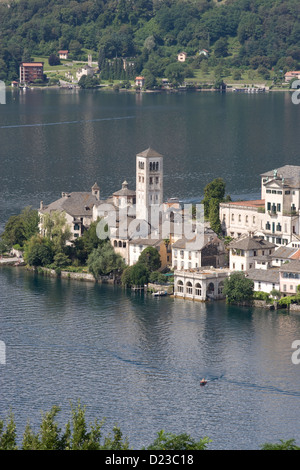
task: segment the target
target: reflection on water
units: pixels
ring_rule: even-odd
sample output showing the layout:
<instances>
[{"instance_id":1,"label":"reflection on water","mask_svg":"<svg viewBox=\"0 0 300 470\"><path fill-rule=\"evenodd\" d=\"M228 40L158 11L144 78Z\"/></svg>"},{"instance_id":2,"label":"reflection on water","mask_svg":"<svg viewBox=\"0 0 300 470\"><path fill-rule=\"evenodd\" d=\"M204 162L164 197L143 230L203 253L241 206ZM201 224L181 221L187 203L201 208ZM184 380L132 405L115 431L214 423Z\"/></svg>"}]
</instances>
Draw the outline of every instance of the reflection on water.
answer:
<instances>
[{"instance_id":1,"label":"reflection on water","mask_svg":"<svg viewBox=\"0 0 300 470\"><path fill-rule=\"evenodd\" d=\"M175 432L188 432L197 438L206 435L213 439L212 448L258 448L261 443L291 437L299 439L299 421L300 377L298 369L291 361L291 343L300 336L300 317L261 310L241 309L227 306L222 302L203 304L165 298L155 299L116 287L40 277L19 268L1 268L0 273L0 322L1 340L7 344L7 365L1 368L1 393L0 416L4 415L12 406L20 433L29 417L35 427L40 423L40 411L45 411L55 404L62 406L61 421L63 426L69 418L69 401L80 399L87 407L88 420L106 417L108 430L117 422L135 448L150 443L159 429ZM203 376L209 381L204 388L198 385Z\"/></svg>"}]
</instances>

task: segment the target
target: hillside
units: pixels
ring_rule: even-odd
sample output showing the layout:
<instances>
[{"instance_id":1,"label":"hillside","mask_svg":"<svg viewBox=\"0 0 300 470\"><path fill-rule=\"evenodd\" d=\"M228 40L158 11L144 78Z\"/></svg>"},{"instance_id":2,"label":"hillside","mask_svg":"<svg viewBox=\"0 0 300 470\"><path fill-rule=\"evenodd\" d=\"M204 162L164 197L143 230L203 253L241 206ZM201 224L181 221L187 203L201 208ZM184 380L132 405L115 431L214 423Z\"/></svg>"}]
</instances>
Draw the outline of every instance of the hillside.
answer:
<instances>
[{"instance_id":1,"label":"hillside","mask_svg":"<svg viewBox=\"0 0 300 470\"><path fill-rule=\"evenodd\" d=\"M220 2L209 0L7 0L0 3L0 79L10 81L18 78L18 67L21 60L27 60L33 57L47 57L61 49L69 49L71 59L87 61L87 52L93 53L93 60L99 60L102 69L114 58L133 58L134 64L131 75L143 72L150 80L169 74L179 80L183 77L203 77L212 71L215 79L230 75L238 79L247 72L249 78L259 76L266 81L271 77L281 82L284 71L300 67L300 5L298 0L229 0ZM177 54L182 51L187 52L187 60L184 65L177 62ZM209 57L199 56L200 49L209 50Z\"/></svg>"}]
</instances>

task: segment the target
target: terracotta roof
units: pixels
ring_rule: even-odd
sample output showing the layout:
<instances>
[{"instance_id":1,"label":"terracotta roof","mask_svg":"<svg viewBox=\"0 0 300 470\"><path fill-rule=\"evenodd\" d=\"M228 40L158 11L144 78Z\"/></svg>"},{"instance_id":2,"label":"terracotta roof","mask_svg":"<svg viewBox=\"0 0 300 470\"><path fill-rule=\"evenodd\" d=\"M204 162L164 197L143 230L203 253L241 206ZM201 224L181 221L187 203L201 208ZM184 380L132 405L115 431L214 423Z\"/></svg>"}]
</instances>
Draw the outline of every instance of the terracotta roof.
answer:
<instances>
[{"instance_id":1,"label":"terracotta roof","mask_svg":"<svg viewBox=\"0 0 300 470\"><path fill-rule=\"evenodd\" d=\"M26 63L24 62L20 65L30 67L40 66L43 66L44 63L42 62L38 62L34 63L36 62Z\"/></svg>"},{"instance_id":2,"label":"terracotta roof","mask_svg":"<svg viewBox=\"0 0 300 470\"><path fill-rule=\"evenodd\" d=\"M257 207L256 208L260 207L264 207L265 203L265 200L251 200L247 201L237 201L231 202L231 201L224 204L228 204L236 206Z\"/></svg>"},{"instance_id":3,"label":"terracotta roof","mask_svg":"<svg viewBox=\"0 0 300 470\"><path fill-rule=\"evenodd\" d=\"M292 260L296 259L299 260L300 258L300 250L297 250L291 257L290 255L290 259L294 259Z\"/></svg>"}]
</instances>

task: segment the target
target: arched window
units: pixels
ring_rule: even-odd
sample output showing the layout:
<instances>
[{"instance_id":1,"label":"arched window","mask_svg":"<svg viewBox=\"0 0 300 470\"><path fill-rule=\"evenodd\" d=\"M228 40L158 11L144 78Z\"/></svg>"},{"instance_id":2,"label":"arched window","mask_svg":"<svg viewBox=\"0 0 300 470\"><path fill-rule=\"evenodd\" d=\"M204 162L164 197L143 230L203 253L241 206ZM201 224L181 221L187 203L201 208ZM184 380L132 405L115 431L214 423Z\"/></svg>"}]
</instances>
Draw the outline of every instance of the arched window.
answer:
<instances>
[{"instance_id":1,"label":"arched window","mask_svg":"<svg viewBox=\"0 0 300 470\"><path fill-rule=\"evenodd\" d=\"M201 284L200 283L196 283L195 288L195 295L197 296L201 296L202 291L201 286Z\"/></svg>"},{"instance_id":2,"label":"arched window","mask_svg":"<svg viewBox=\"0 0 300 470\"><path fill-rule=\"evenodd\" d=\"M224 285L223 281L221 281L218 286L218 294L222 294L223 293L223 289Z\"/></svg>"},{"instance_id":3,"label":"arched window","mask_svg":"<svg viewBox=\"0 0 300 470\"><path fill-rule=\"evenodd\" d=\"M152 162L150 162L150 171L152 171Z\"/></svg>"},{"instance_id":4,"label":"arched window","mask_svg":"<svg viewBox=\"0 0 300 470\"><path fill-rule=\"evenodd\" d=\"M210 282L208 285L207 289L207 293L209 294L213 294L215 291L215 286L213 282Z\"/></svg>"},{"instance_id":5,"label":"arched window","mask_svg":"<svg viewBox=\"0 0 300 470\"><path fill-rule=\"evenodd\" d=\"M117 247L117 242L118 241L114 240L114 247Z\"/></svg>"},{"instance_id":6,"label":"arched window","mask_svg":"<svg viewBox=\"0 0 300 470\"><path fill-rule=\"evenodd\" d=\"M155 169L157 172L159 168L159 164L157 161L155 165Z\"/></svg>"},{"instance_id":7,"label":"arched window","mask_svg":"<svg viewBox=\"0 0 300 470\"><path fill-rule=\"evenodd\" d=\"M187 294L191 294L193 293L193 289L192 284L189 280L186 284L186 290Z\"/></svg>"},{"instance_id":8,"label":"arched window","mask_svg":"<svg viewBox=\"0 0 300 470\"><path fill-rule=\"evenodd\" d=\"M181 293L183 293L183 283L180 279L177 283L177 291Z\"/></svg>"},{"instance_id":9,"label":"arched window","mask_svg":"<svg viewBox=\"0 0 300 470\"><path fill-rule=\"evenodd\" d=\"M122 241L119 241L119 247L122 247Z\"/></svg>"}]
</instances>

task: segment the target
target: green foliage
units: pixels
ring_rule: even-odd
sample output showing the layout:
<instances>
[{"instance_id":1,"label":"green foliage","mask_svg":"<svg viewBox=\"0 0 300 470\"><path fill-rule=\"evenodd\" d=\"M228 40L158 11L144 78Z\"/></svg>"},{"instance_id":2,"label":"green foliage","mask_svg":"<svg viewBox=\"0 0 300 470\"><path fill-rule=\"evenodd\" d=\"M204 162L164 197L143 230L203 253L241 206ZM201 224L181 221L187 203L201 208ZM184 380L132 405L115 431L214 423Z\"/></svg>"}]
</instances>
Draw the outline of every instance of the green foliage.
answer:
<instances>
[{"instance_id":1,"label":"green foliage","mask_svg":"<svg viewBox=\"0 0 300 470\"><path fill-rule=\"evenodd\" d=\"M47 213L43 215L42 226L46 238L51 241L53 247L53 251L56 253L64 251L66 244L71 238L71 230L67 224L66 215L64 212L55 211L51 213Z\"/></svg>"},{"instance_id":2,"label":"green foliage","mask_svg":"<svg viewBox=\"0 0 300 470\"><path fill-rule=\"evenodd\" d=\"M109 241L107 241L101 246L99 246L92 251L88 258L87 262L88 270L93 274L96 279L100 276L118 272L119 274L124 270L125 264L121 256L117 253L115 251Z\"/></svg>"},{"instance_id":3,"label":"green foliage","mask_svg":"<svg viewBox=\"0 0 300 470\"><path fill-rule=\"evenodd\" d=\"M61 268L61 269L69 265L70 264L70 260L67 255L61 252L59 252L54 255L53 262L54 268Z\"/></svg>"},{"instance_id":4,"label":"green foliage","mask_svg":"<svg viewBox=\"0 0 300 470\"><path fill-rule=\"evenodd\" d=\"M89 76L83 75L80 79L78 83L79 87L83 89L89 89L96 88L99 86L100 82L98 78L96 77Z\"/></svg>"},{"instance_id":5,"label":"green foliage","mask_svg":"<svg viewBox=\"0 0 300 470\"><path fill-rule=\"evenodd\" d=\"M154 283L161 284L161 285L166 283L167 282L167 278L163 274L158 271L153 271L152 273L151 271L149 278L149 282Z\"/></svg>"},{"instance_id":6,"label":"green foliage","mask_svg":"<svg viewBox=\"0 0 300 470\"><path fill-rule=\"evenodd\" d=\"M224 284L223 292L226 297L226 301L229 303L236 303L251 302L253 299L253 290L254 284L252 280L246 277L243 272L235 272L230 275L230 277L225 279Z\"/></svg>"},{"instance_id":7,"label":"green foliage","mask_svg":"<svg viewBox=\"0 0 300 470\"><path fill-rule=\"evenodd\" d=\"M172 433L168 433L162 430L157 433L157 437L151 445L147 447L147 450L160 450L162 449L167 451L170 450L205 450L211 441L211 440L206 437L203 438L198 441L194 440L191 436L185 433L177 435Z\"/></svg>"},{"instance_id":8,"label":"green foliage","mask_svg":"<svg viewBox=\"0 0 300 470\"><path fill-rule=\"evenodd\" d=\"M122 285L130 287L133 286L141 286L147 284L149 280L149 271L147 267L143 264L138 262L135 265L127 267L124 271L121 278Z\"/></svg>"},{"instance_id":9,"label":"green foliage","mask_svg":"<svg viewBox=\"0 0 300 470\"><path fill-rule=\"evenodd\" d=\"M227 65L232 68L248 67L257 69L260 64L270 70L273 66L275 70L299 69L300 15L297 0L240 0L221 2L206 0L171 0L167 1L147 0L108 0L91 2L87 0L62 1L50 0L44 2L38 0L13 2L8 9L5 2L0 2L0 25L1 35L0 58L0 80L12 81L18 78L19 65L22 60L30 60L33 56L42 57L56 56L58 50L62 48L70 50L70 59L87 60L87 50L97 56L102 80L119 80L132 79L144 69L148 70L156 77L162 77L169 65L168 74L172 81L180 83L182 75L178 76L178 71L176 55L179 50L185 50L189 57L196 57L201 48L212 49L208 62L215 65L225 60ZM124 69L121 65L120 58L134 58L134 65L130 65ZM152 53L158 59L147 63ZM231 49L232 39L236 45Z\"/></svg>"},{"instance_id":10,"label":"green foliage","mask_svg":"<svg viewBox=\"0 0 300 470\"><path fill-rule=\"evenodd\" d=\"M221 234L222 230L221 223L219 217L219 203L218 199L214 198L210 198L209 209L209 220L211 229L217 234Z\"/></svg>"},{"instance_id":11,"label":"green foliage","mask_svg":"<svg viewBox=\"0 0 300 470\"><path fill-rule=\"evenodd\" d=\"M98 421L96 418L93 423L87 424L86 419L86 407L81 405L80 400L75 407L71 402L71 419L65 424L65 430L62 430L57 421L57 417L60 411L59 407L54 405L50 411L42 414L42 418L38 432L34 432L28 420L24 431L20 448L17 444L17 437L16 426L13 414L10 412L5 422L0 418L0 450L54 450L58 451L63 450L117 450L121 451L129 449L129 443L127 438L124 438L120 429L116 424L113 428L113 434L109 433L107 436L103 436L103 427L105 420ZM169 433L162 430L157 433L157 437L148 447L141 450L180 450L178 451L206 450L208 446L212 441L207 437L196 440L186 433L179 434ZM300 446L297 446L294 439L285 440L281 440L277 443L266 443L261 446L261 450L300 450Z\"/></svg>"},{"instance_id":12,"label":"green foliage","mask_svg":"<svg viewBox=\"0 0 300 470\"><path fill-rule=\"evenodd\" d=\"M145 248L140 255L138 261L139 264L143 264L150 272L158 270L161 266L161 259L158 250L151 246Z\"/></svg>"},{"instance_id":13,"label":"green foliage","mask_svg":"<svg viewBox=\"0 0 300 470\"><path fill-rule=\"evenodd\" d=\"M0 422L0 450L15 450L17 449L16 438L16 427L13 415L11 411L6 422L6 427L1 419Z\"/></svg>"},{"instance_id":14,"label":"green foliage","mask_svg":"<svg viewBox=\"0 0 300 470\"><path fill-rule=\"evenodd\" d=\"M261 450L282 450L280 451L287 450L300 450L300 447L295 444L295 440L293 439L289 439L291 440L283 441L285 440L280 440L279 443L274 443L276 444L270 443L266 443L261 446Z\"/></svg>"},{"instance_id":15,"label":"green foliage","mask_svg":"<svg viewBox=\"0 0 300 470\"><path fill-rule=\"evenodd\" d=\"M53 257L53 251L51 242L43 237L39 235L35 235L25 244L24 255L24 259L27 264L35 267L42 266L46 266L52 263Z\"/></svg>"},{"instance_id":16,"label":"green foliage","mask_svg":"<svg viewBox=\"0 0 300 470\"><path fill-rule=\"evenodd\" d=\"M4 244L9 248L17 244L23 247L24 243L29 240L32 235L38 233L38 228L39 218L37 210L35 210L28 206L18 215L11 216L5 226L4 231L1 235L1 238Z\"/></svg>"},{"instance_id":17,"label":"green foliage","mask_svg":"<svg viewBox=\"0 0 300 470\"><path fill-rule=\"evenodd\" d=\"M225 183L223 179L221 178L216 178L205 186L204 191L204 198L202 202L204 206L204 215L205 219L209 220L211 206L210 204L212 199L214 203L214 204L218 204L224 200L225 192Z\"/></svg>"},{"instance_id":18,"label":"green foliage","mask_svg":"<svg viewBox=\"0 0 300 470\"><path fill-rule=\"evenodd\" d=\"M50 66L56 66L61 64L59 57L55 54L51 54L49 57L48 61Z\"/></svg>"}]
</instances>

